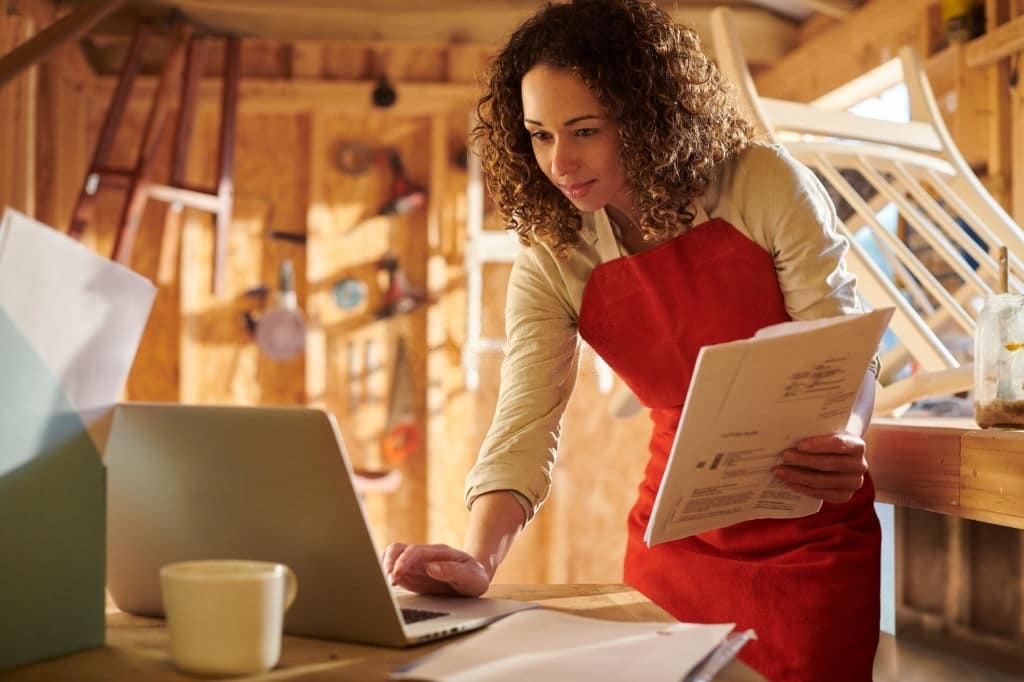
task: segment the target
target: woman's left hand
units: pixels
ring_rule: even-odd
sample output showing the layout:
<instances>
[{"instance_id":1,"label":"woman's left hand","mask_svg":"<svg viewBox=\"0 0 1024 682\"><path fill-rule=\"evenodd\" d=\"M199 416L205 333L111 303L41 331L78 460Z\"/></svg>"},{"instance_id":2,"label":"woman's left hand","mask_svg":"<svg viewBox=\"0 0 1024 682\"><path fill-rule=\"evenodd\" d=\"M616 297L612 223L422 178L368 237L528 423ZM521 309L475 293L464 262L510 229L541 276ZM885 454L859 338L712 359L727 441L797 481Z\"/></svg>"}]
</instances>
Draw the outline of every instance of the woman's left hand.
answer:
<instances>
[{"instance_id":1,"label":"woman's left hand","mask_svg":"<svg viewBox=\"0 0 1024 682\"><path fill-rule=\"evenodd\" d=\"M834 434L808 437L800 441L795 448L784 450L782 464L774 469L775 476L788 488L799 493L833 503L843 503L849 500L855 492L863 486L867 465L864 440L849 433Z\"/></svg>"}]
</instances>

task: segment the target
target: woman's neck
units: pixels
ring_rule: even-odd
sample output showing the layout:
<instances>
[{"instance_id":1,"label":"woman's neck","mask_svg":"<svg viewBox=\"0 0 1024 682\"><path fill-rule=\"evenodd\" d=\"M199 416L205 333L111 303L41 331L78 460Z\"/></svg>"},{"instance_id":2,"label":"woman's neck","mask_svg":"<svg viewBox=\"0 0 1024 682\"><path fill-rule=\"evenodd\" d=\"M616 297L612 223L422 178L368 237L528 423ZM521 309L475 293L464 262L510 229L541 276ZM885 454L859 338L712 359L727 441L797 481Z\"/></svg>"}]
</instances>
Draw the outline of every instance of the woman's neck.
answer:
<instances>
[{"instance_id":1,"label":"woman's neck","mask_svg":"<svg viewBox=\"0 0 1024 682\"><path fill-rule=\"evenodd\" d=\"M630 254L635 254L654 246L656 242L644 239L644 234L639 225L639 221L632 219L620 210L608 206L605 210L609 218L614 224L617 229L619 240Z\"/></svg>"}]
</instances>

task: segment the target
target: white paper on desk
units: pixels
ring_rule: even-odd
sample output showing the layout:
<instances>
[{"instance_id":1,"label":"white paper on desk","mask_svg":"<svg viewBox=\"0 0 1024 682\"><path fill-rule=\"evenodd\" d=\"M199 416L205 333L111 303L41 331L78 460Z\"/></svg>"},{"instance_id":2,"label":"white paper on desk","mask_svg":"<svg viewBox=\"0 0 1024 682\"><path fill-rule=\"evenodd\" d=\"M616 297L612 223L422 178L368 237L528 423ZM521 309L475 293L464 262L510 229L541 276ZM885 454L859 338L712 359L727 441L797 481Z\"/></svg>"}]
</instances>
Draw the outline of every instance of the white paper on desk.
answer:
<instances>
[{"instance_id":1,"label":"white paper on desk","mask_svg":"<svg viewBox=\"0 0 1024 682\"><path fill-rule=\"evenodd\" d=\"M475 634L441 648L389 677L396 680L432 680L450 682L542 682L577 679L597 681L643 680L647 682L677 682L721 643L733 628L732 624L697 625L684 623L620 622L581 617L542 608L513 614Z\"/></svg>"},{"instance_id":2,"label":"white paper on desk","mask_svg":"<svg viewBox=\"0 0 1024 682\"><path fill-rule=\"evenodd\" d=\"M98 255L69 237L12 209L6 209L0 222L0 305L58 381L71 405L77 410L100 452L105 444L105 418L119 400L151 309L156 289L148 280L120 264Z\"/></svg>"},{"instance_id":3,"label":"white paper on desk","mask_svg":"<svg viewBox=\"0 0 1024 682\"><path fill-rule=\"evenodd\" d=\"M894 309L884 308L869 313L781 324L762 329L754 338L701 348L666 468L646 530L645 543L650 546L756 518L794 518L816 513L822 502L787 490L770 471L780 462L782 451L808 436L844 431L867 368Z\"/></svg>"}]
</instances>

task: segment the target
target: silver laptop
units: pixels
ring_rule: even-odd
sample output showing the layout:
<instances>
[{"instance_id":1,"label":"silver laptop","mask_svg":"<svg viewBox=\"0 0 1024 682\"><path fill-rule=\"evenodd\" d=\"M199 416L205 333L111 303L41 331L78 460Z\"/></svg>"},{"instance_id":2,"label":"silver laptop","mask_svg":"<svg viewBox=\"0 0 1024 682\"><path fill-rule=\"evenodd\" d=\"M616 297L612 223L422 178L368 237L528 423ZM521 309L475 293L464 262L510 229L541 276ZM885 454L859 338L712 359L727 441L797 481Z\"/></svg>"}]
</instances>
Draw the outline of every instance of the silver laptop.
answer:
<instances>
[{"instance_id":1,"label":"silver laptop","mask_svg":"<svg viewBox=\"0 0 1024 682\"><path fill-rule=\"evenodd\" d=\"M285 633L395 647L416 644L481 627L501 617L534 606L525 602L396 594L390 588L369 531L360 496L354 488L351 467L334 417L319 409L300 407L227 407L132 403L117 406L105 454L108 479L108 536L107 579L109 592L120 610L140 615L163 616L158 571L166 563L194 559L229 558L275 561L291 566L298 578L298 597L286 614Z\"/></svg>"}]
</instances>

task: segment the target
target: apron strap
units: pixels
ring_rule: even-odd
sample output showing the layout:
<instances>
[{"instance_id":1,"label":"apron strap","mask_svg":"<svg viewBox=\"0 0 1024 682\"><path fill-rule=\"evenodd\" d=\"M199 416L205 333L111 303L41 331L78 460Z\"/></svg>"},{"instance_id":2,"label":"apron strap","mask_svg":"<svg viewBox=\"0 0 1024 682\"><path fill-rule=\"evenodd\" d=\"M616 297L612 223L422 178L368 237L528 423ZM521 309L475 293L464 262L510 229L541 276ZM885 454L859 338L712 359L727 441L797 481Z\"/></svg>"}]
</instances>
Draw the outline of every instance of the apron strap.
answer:
<instances>
[{"instance_id":1,"label":"apron strap","mask_svg":"<svg viewBox=\"0 0 1024 682\"><path fill-rule=\"evenodd\" d=\"M598 252L602 263L609 262L626 254L620 246L618 231L612 223L610 218L605 210L601 209L594 213L595 227ZM710 217L699 200L695 200L691 202L694 214L694 227L711 221Z\"/></svg>"}]
</instances>

